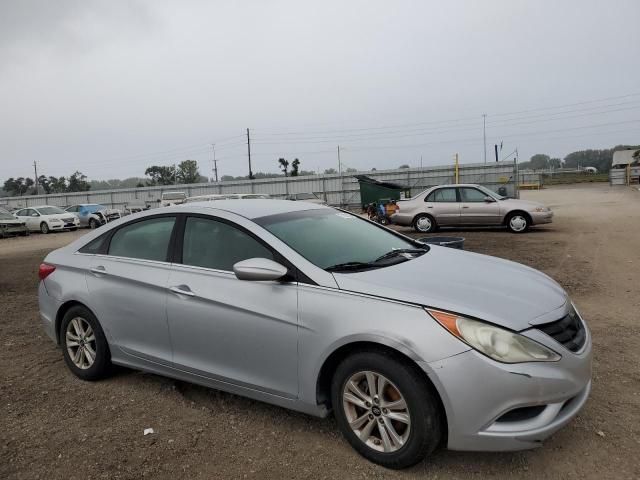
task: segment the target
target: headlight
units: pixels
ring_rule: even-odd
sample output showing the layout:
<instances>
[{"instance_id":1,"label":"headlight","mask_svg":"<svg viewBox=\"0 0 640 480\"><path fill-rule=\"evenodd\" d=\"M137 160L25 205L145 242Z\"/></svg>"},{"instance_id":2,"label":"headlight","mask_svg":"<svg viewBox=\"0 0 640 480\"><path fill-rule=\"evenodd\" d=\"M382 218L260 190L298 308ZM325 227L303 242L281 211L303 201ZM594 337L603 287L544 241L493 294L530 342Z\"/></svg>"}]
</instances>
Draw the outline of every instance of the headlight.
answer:
<instances>
[{"instance_id":1,"label":"headlight","mask_svg":"<svg viewBox=\"0 0 640 480\"><path fill-rule=\"evenodd\" d=\"M454 314L433 310L426 311L451 333L479 352L497 361L505 363L539 362L556 361L560 360L560 355L546 347L524 336L496 326Z\"/></svg>"},{"instance_id":2,"label":"headlight","mask_svg":"<svg viewBox=\"0 0 640 480\"><path fill-rule=\"evenodd\" d=\"M537 207L533 210L536 212L547 212L551 210L547 207Z\"/></svg>"}]
</instances>

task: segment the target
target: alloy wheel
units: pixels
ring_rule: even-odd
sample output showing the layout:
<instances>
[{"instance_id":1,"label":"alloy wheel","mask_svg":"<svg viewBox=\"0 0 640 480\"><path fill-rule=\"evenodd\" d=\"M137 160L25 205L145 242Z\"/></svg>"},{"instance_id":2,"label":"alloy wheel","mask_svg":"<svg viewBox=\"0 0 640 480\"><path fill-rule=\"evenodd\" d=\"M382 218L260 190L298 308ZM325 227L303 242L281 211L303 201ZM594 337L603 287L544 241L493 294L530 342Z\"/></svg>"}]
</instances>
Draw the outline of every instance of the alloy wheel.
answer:
<instances>
[{"instance_id":1,"label":"alloy wheel","mask_svg":"<svg viewBox=\"0 0 640 480\"><path fill-rule=\"evenodd\" d=\"M411 423L410 413L405 398L397 387L388 379L379 373L371 371L362 371L354 374L347 381L343 390L343 408L350 427L355 434L361 441L374 450L386 453L394 452L402 448L409 438Z\"/></svg>"},{"instance_id":2,"label":"alloy wheel","mask_svg":"<svg viewBox=\"0 0 640 480\"><path fill-rule=\"evenodd\" d=\"M83 369L88 369L94 364L96 357L96 338L92 328L85 318L79 317L75 317L68 323L65 335L65 343L70 358L76 367Z\"/></svg>"}]
</instances>

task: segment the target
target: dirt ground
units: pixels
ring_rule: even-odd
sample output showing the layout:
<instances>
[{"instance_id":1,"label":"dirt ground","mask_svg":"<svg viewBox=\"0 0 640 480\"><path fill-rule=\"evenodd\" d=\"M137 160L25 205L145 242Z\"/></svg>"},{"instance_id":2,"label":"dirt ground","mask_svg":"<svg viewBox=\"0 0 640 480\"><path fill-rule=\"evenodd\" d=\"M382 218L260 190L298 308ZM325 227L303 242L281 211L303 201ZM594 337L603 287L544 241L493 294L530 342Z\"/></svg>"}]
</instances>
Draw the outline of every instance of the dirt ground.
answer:
<instances>
[{"instance_id":1,"label":"dirt ground","mask_svg":"<svg viewBox=\"0 0 640 480\"><path fill-rule=\"evenodd\" d=\"M592 329L594 344L594 386L591 398L579 416L537 450L512 453L475 453L439 451L418 466L400 472L386 470L364 460L340 437L334 419L318 419L246 399L139 372L123 370L106 381L86 384L73 376L64 365L61 353L41 330L38 318L36 293L38 264L48 251L65 244L83 232L64 233L0 240L0 478L23 479L145 478L377 478L582 478L640 478L640 314L640 191L598 184L559 187L523 193L523 197L540 201L552 207L556 214L554 223L519 236L493 229L456 231L467 239L465 249L511 259L540 269L559 281L571 294ZM146 427L153 427L155 434L142 436Z\"/></svg>"}]
</instances>

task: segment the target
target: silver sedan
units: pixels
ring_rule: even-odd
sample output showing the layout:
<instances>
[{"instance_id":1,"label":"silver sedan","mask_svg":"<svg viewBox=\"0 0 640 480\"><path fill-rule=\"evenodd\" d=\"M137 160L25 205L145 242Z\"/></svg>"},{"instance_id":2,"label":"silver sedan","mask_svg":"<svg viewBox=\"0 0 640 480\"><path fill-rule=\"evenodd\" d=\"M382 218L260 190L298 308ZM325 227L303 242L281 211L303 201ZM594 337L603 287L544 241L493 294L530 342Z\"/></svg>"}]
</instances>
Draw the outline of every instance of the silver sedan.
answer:
<instances>
[{"instance_id":1,"label":"silver sedan","mask_svg":"<svg viewBox=\"0 0 640 480\"><path fill-rule=\"evenodd\" d=\"M586 325L564 290L545 274L509 261L441 247L425 245L349 213L320 205L272 200L227 200L170 207L122 218L48 255L40 268L39 299L41 320L48 335L61 347L68 368L81 379L97 380L108 374L113 363L208 386L322 417L333 411L343 435L362 456L389 468L413 465L444 442L450 449L499 451L532 448L569 422L585 404L591 388L591 339Z\"/></svg>"}]
</instances>

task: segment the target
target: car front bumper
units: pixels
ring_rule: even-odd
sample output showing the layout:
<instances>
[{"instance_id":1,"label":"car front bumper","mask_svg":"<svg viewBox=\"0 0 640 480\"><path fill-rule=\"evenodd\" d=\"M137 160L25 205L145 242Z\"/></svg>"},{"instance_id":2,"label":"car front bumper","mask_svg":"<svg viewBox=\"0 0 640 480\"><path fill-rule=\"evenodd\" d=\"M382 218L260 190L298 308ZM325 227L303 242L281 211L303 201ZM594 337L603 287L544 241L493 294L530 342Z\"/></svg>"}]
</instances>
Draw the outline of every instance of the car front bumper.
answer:
<instances>
[{"instance_id":1,"label":"car front bumper","mask_svg":"<svg viewBox=\"0 0 640 480\"><path fill-rule=\"evenodd\" d=\"M578 413L587 401L591 388L591 339L588 333L585 345L580 353L573 353L559 345L552 347L562 355L561 361L553 362L532 362L517 364L505 364L494 361L473 350L439 361L421 365L430 377L441 396L447 417L448 427L448 448L454 450L493 451L508 451L534 448L541 445L544 440L570 422ZM543 333L532 329L526 336L551 346Z\"/></svg>"},{"instance_id":2,"label":"car front bumper","mask_svg":"<svg viewBox=\"0 0 640 480\"><path fill-rule=\"evenodd\" d=\"M530 212L531 217L533 225L545 224L552 223L553 219L553 214L552 210L547 212Z\"/></svg>"}]
</instances>

